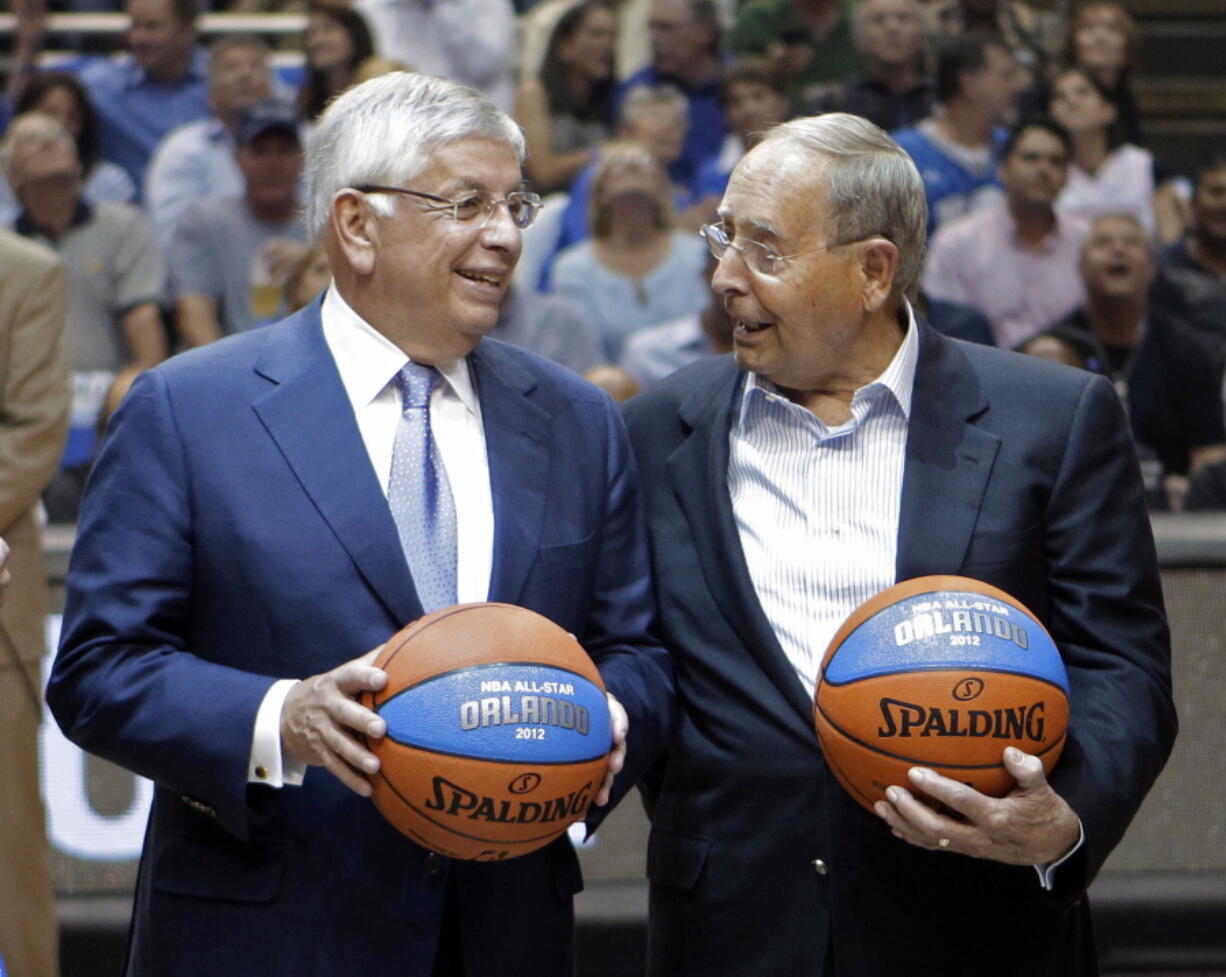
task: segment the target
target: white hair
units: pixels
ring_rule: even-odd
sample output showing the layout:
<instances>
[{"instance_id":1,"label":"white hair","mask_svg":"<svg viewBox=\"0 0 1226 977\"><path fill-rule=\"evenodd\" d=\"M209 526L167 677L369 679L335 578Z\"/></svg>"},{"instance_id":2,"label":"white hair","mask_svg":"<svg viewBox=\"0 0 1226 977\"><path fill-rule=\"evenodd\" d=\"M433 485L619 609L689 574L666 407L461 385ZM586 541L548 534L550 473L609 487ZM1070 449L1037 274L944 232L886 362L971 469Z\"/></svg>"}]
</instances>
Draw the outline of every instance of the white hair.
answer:
<instances>
[{"instance_id":1,"label":"white hair","mask_svg":"<svg viewBox=\"0 0 1226 977\"><path fill-rule=\"evenodd\" d=\"M0 169L12 184L18 183L22 174L19 168L19 159L22 163L28 151L44 150L58 144L64 144L71 149L73 156L77 156L77 145L69 132L54 118L39 111L30 111L20 115L12 121L0 146Z\"/></svg>"},{"instance_id":2,"label":"white hair","mask_svg":"<svg viewBox=\"0 0 1226 977\"><path fill-rule=\"evenodd\" d=\"M513 120L478 91L452 81L412 72L391 72L348 89L328 105L307 145L305 170L307 182L307 224L313 234L319 234L328 223L331 199L336 190L365 183L397 185L410 179L426 167L430 153L442 145L468 138L485 138L509 144L522 164L526 152L523 134ZM380 212L389 215L394 201L373 195L368 202Z\"/></svg>"},{"instance_id":3,"label":"white hair","mask_svg":"<svg viewBox=\"0 0 1226 977\"><path fill-rule=\"evenodd\" d=\"M924 183L911 157L881 129L862 117L845 113L832 113L793 120L768 130L764 141L787 141L824 157L822 168L826 183L827 236L836 243L849 243L874 236L885 237L899 249L899 260L893 292L913 297L919 284L927 232L927 207Z\"/></svg>"}]
</instances>

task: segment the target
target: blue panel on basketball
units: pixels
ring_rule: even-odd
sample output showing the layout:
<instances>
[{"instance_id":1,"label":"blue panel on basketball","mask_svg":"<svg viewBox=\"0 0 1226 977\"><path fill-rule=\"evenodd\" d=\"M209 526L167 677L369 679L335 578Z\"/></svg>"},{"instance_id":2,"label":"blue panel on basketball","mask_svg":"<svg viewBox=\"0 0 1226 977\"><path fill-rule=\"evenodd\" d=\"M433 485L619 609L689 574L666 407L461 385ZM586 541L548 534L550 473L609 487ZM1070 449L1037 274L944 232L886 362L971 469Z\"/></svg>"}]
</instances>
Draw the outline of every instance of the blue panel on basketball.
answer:
<instances>
[{"instance_id":1,"label":"blue panel on basketball","mask_svg":"<svg viewBox=\"0 0 1226 977\"><path fill-rule=\"evenodd\" d=\"M939 589L910 596L883 607L848 634L824 669L823 680L833 686L905 670L940 669L985 669L1003 672L1015 671L1048 681L1068 693L1067 675L1057 648L1043 626L1017 607L976 592Z\"/></svg>"},{"instance_id":2,"label":"blue panel on basketball","mask_svg":"<svg viewBox=\"0 0 1226 977\"><path fill-rule=\"evenodd\" d=\"M613 740L606 695L589 680L564 669L526 663L492 663L466 667L430 678L396 694L376 709L388 724L388 739L404 745L441 753L512 763L562 764L588 761L607 755Z\"/></svg>"}]
</instances>

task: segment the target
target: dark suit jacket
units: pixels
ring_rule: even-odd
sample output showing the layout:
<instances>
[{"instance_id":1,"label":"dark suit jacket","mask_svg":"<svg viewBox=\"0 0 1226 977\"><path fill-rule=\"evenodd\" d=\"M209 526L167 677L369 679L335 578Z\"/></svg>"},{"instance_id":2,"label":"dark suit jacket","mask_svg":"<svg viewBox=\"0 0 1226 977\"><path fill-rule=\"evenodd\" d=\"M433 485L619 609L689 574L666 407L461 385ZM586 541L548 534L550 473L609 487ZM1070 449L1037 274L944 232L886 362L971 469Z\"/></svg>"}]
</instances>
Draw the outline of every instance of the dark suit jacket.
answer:
<instances>
[{"instance_id":1,"label":"dark suit jacket","mask_svg":"<svg viewBox=\"0 0 1226 977\"><path fill-rule=\"evenodd\" d=\"M566 837L535 853L500 864L452 863L423 851L390 828L372 806L321 769L308 772L304 787L275 790L247 785L247 767L256 710L274 678L314 675L365 653L422 613L390 513L322 334L318 302L289 320L183 355L141 376L114 419L86 495L72 562L62 644L47 696L57 719L72 740L157 782L138 884L130 974L428 976L451 872L455 874L469 973L571 974L571 899L581 885L577 861ZM484 419L496 521L490 598L535 609L578 636L631 716L630 758L618 790L623 793L667 734L672 692L666 654L648 634L653 612L641 497L620 419L606 396L567 371L521 350L485 340L470 358Z\"/></svg>"},{"instance_id":2,"label":"dark suit jacket","mask_svg":"<svg viewBox=\"0 0 1226 977\"><path fill-rule=\"evenodd\" d=\"M743 377L730 357L698 363L624 406L631 437L643 473L663 636L674 657L680 714L674 740L652 798L648 872L651 882L650 973L659 977L815 977L830 952L840 977L968 974L1087 974L1095 972L1083 890L1125 828L1169 752L1176 729L1169 683L1169 645L1154 551L1135 458L1117 396L1104 379L1018 355L948 339L921 325L919 361L906 452L897 558L897 579L954 572L986 581L1018 597L1044 621L1062 649L1072 686L1070 738L1052 781L1084 822L1085 846L1057 871L1055 892L1044 893L1034 870L921 850L894 839L886 825L846 796L826 769L814 731L810 704L757 601L741 549L727 488L729 430Z\"/></svg>"}]
</instances>

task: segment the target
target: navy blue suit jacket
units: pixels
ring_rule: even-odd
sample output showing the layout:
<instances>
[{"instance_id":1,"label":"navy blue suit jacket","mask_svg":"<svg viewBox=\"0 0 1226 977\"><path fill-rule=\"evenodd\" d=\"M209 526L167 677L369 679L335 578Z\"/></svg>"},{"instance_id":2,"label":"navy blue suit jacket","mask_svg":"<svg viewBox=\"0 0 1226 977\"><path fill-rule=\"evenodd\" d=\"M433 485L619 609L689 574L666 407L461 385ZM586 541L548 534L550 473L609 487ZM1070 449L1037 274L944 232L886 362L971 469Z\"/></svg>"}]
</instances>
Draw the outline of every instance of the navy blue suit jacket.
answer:
<instances>
[{"instance_id":1,"label":"navy blue suit jacket","mask_svg":"<svg viewBox=\"0 0 1226 977\"><path fill-rule=\"evenodd\" d=\"M650 973L656 977L819 977L829 953L840 976L1093 974L1093 951L1083 899L1085 887L1121 835L1168 755L1176 731L1169 679L1169 643L1153 546L1137 463L1118 397L1104 379L1027 357L949 339L921 323L919 356L906 449L895 579L953 572L986 581L1019 598L1042 619L1061 647L1072 686L1070 738L1051 780L1084 822L1086 844L1056 872L1056 891L1044 893L1033 869L920 850L892 837L888 827L845 795L824 764L814 730L811 705L758 602L742 553L727 486L729 432L744 376L730 356L695 364L624 406L644 482L663 637L673 655L680 710L674 739L654 789L648 870L651 882Z\"/></svg>"},{"instance_id":2,"label":"navy blue suit jacket","mask_svg":"<svg viewBox=\"0 0 1226 977\"><path fill-rule=\"evenodd\" d=\"M273 679L318 674L365 653L422 613L389 510L322 334L318 302L288 320L173 359L140 377L114 419L85 498L71 565L63 638L47 696L57 719L74 742L155 781L156 793L140 870L129 973L186 975L429 975L449 876L454 872L469 973L517 972L562 975L572 973L571 896L582 886L577 861L566 837L538 852L497 865L451 862L429 854L392 830L372 806L321 769L309 771L303 787L275 790L247 785L247 766L256 711ZM653 609L641 496L621 421L608 398L573 374L533 355L487 339L469 357L484 419L496 523L490 599L531 607L578 636L631 717L630 751L616 794L624 793L663 743L671 713L671 679L666 655L650 635Z\"/></svg>"}]
</instances>

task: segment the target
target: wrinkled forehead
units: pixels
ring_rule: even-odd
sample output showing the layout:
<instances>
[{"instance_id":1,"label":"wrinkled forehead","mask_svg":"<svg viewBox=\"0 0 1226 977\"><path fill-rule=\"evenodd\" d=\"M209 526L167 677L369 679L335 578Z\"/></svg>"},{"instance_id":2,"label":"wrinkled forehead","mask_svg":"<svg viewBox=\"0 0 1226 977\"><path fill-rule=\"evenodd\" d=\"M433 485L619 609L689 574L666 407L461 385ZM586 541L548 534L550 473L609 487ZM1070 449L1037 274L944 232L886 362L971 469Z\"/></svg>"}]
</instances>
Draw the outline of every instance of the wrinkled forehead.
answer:
<instances>
[{"instance_id":1,"label":"wrinkled forehead","mask_svg":"<svg viewBox=\"0 0 1226 977\"><path fill-rule=\"evenodd\" d=\"M720 218L740 233L784 240L798 240L825 223L826 173L827 159L784 138L762 142L747 154L733 171L719 209Z\"/></svg>"}]
</instances>

